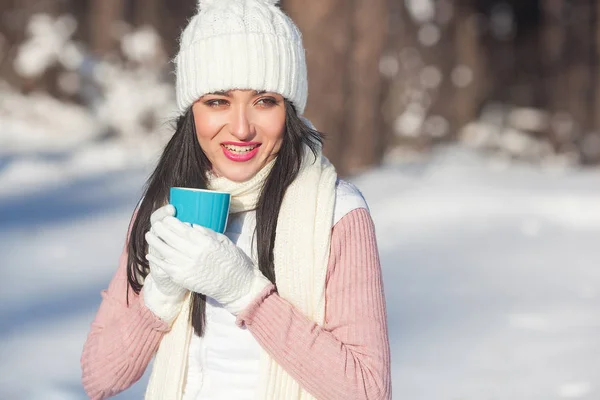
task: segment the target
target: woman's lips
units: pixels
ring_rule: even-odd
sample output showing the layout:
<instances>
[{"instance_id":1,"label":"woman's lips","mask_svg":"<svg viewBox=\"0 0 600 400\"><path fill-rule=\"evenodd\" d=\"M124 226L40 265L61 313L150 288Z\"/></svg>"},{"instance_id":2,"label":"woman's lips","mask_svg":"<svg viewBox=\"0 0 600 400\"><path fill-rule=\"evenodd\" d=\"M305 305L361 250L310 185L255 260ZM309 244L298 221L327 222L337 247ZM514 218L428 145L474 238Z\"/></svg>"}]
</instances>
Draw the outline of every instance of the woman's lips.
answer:
<instances>
[{"instance_id":1,"label":"woman's lips","mask_svg":"<svg viewBox=\"0 0 600 400\"><path fill-rule=\"evenodd\" d=\"M256 143L240 145L240 144L227 143L223 143L221 146L223 150L225 156L229 159L236 162L243 162L248 161L254 157L258 152L260 144Z\"/></svg>"}]
</instances>

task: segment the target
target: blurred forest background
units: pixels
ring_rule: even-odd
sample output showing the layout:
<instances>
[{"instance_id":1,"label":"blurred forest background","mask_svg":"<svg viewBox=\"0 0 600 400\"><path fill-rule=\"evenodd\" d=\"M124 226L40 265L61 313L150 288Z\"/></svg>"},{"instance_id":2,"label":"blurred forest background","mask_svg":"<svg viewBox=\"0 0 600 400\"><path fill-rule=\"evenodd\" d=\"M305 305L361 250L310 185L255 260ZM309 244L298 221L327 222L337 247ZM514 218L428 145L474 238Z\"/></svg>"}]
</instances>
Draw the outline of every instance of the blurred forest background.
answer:
<instances>
[{"instance_id":1,"label":"blurred forest background","mask_svg":"<svg viewBox=\"0 0 600 400\"><path fill-rule=\"evenodd\" d=\"M354 174L391 157L426 154L436 144L459 141L506 160L517 158L532 162L568 165L598 164L600 156L600 76L597 69L600 52L600 3L590 0L282 0L281 5L303 31L309 69L309 103L306 114L320 130L328 134L326 153L343 174ZM43 142L47 150L53 140L40 138L55 135L119 140L140 143L139 138L162 130L169 135L164 123L173 119L173 79L171 59L177 51L179 34L196 8L196 0L0 0L0 117L19 138L1 138L0 146L15 153L26 142Z\"/></svg>"}]
</instances>

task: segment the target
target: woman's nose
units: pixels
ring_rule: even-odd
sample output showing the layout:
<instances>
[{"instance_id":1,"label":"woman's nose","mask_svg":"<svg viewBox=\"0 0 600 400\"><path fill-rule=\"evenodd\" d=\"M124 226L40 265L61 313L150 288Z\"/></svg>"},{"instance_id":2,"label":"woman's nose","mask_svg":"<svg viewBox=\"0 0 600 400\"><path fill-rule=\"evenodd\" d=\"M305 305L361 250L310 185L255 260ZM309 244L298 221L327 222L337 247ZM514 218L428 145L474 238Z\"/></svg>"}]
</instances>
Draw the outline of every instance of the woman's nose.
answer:
<instances>
[{"instance_id":1,"label":"woman's nose","mask_svg":"<svg viewBox=\"0 0 600 400\"><path fill-rule=\"evenodd\" d=\"M254 135L252 126L251 126L249 114L245 107L241 106L240 107L236 107L233 111L232 119L230 123L230 130L231 134L241 141L246 141L251 139Z\"/></svg>"}]
</instances>

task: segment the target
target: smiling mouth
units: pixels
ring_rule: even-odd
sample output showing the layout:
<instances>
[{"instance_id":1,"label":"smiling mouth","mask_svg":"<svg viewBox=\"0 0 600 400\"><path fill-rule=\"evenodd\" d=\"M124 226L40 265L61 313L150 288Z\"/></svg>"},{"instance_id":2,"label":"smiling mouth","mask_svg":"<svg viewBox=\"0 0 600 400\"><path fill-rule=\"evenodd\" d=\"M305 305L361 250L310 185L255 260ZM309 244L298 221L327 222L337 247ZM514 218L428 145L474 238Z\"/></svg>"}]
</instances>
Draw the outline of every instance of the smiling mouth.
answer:
<instances>
[{"instance_id":1,"label":"smiling mouth","mask_svg":"<svg viewBox=\"0 0 600 400\"><path fill-rule=\"evenodd\" d=\"M229 151L238 154L242 154L247 153L255 149L260 146L260 144L256 144L247 146L240 146L228 144L223 144L221 145Z\"/></svg>"}]
</instances>

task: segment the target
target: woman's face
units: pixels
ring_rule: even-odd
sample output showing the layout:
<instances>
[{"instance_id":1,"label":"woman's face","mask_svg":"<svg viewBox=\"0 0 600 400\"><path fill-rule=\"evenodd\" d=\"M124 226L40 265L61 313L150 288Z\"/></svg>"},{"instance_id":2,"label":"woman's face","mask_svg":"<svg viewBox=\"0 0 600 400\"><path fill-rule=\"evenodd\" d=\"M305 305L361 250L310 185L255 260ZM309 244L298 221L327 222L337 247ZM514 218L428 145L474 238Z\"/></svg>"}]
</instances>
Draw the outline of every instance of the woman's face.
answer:
<instances>
[{"instance_id":1,"label":"woman's face","mask_svg":"<svg viewBox=\"0 0 600 400\"><path fill-rule=\"evenodd\" d=\"M225 92L219 92L205 95L192 105L198 142L210 161L215 174L236 182L243 182L249 180L277 155L283 141L286 115L284 99L281 95L269 92L259 92L252 90L232 90Z\"/></svg>"}]
</instances>

